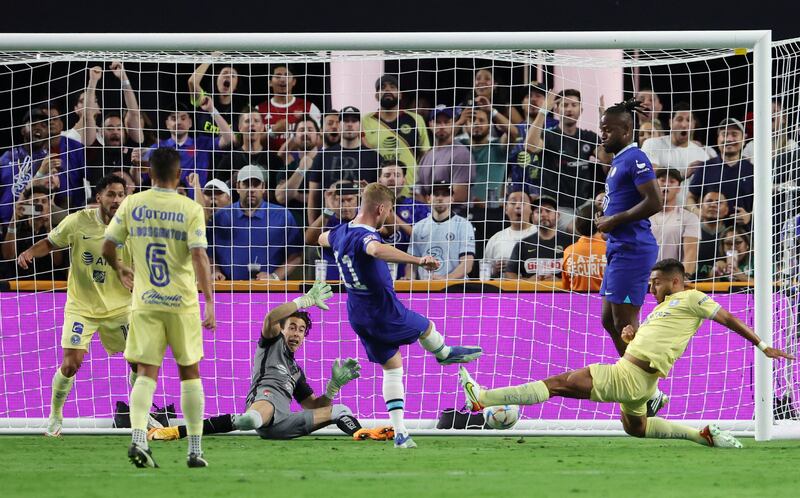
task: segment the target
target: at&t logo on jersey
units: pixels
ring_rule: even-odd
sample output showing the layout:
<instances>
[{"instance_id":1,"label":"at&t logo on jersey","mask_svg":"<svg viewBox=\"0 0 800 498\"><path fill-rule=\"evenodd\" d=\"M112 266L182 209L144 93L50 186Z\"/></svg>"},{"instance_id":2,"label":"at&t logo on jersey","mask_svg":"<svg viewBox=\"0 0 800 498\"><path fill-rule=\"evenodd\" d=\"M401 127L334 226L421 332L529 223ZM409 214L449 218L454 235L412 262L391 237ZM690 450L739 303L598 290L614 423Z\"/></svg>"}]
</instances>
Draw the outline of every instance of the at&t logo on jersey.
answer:
<instances>
[{"instance_id":1,"label":"at&t logo on jersey","mask_svg":"<svg viewBox=\"0 0 800 498\"><path fill-rule=\"evenodd\" d=\"M84 251L81 255L81 259L84 264L86 265L90 265L94 262L94 258L92 254L88 251Z\"/></svg>"}]
</instances>

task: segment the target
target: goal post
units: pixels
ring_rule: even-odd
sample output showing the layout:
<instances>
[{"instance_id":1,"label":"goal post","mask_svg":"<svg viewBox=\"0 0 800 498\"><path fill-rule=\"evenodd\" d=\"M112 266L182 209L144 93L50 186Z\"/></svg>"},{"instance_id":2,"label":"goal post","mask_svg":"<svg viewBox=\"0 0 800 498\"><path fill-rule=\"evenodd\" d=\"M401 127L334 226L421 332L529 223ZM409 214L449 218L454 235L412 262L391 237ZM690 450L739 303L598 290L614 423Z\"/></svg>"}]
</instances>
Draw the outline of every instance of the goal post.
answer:
<instances>
[{"instance_id":1,"label":"goal post","mask_svg":"<svg viewBox=\"0 0 800 498\"><path fill-rule=\"evenodd\" d=\"M11 33L0 38L0 66L46 62L85 62L120 57L125 61L200 64L212 51L222 51L219 61L255 64L279 59L276 54L292 61L330 61L341 51L354 58L360 50L383 60L464 58L509 61L525 65L572 65L602 69L604 61L590 57L569 59L550 50L638 49L646 55L625 67L697 63L737 55L752 54L752 96L741 105L752 106L754 162L759 173L753 175L753 221L754 245L753 314L754 328L767 344L777 344L774 332L777 294L774 245L776 234L773 212L773 153L772 149L773 45L770 30L745 31L394 33L232 33L31 34ZM530 328L562 326L572 333L598 317L596 295L569 293L549 301L502 289L497 298L476 299L465 292L446 288L437 294L428 290L429 301L403 292L400 296L439 324L453 318L452 335L472 339L470 327L487 325L497 336L496 342L518 339L514 331L504 336L502 318L518 320ZM752 360L753 420L744 420L735 402L724 401L714 414L734 414L727 426L740 434L753 434L758 441L781 437L800 437L800 431L793 425L776 425L774 413L775 379L772 362L757 352ZM539 330L520 337L564 362L554 364L523 356L534 352L534 346L518 356L515 347L497 344L494 350L505 357L497 361L487 357L482 373L524 365L553 374L549 366L576 367L576 361L599 357L609 359L606 354L582 356L576 342L599 343L602 339L577 332L574 337L543 339ZM602 411L585 420L571 418L573 413L587 409L582 405L564 405L546 413L557 417L538 420L524 417L517 430L529 434L606 434L620 431L621 425ZM458 402L460 394L448 383L444 394L430 391L438 385L421 378L428 373L406 370L406 376L415 376L410 397L441 396L436 403L416 403L418 417L410 417L408 427L427 432L436 428L435 411ZM259 310L246 312L233 298L224 304L229 322L257 323L265 305L272 306L302 290L302 284L268 292L264 298L253 299L253 286L249 287L248 303L257 303ZM5 308L16 306L17 313L45 311L37 320L55 322L48 327L57 330L59 303L57 298L46 300L18 289L16 297L7 299ZM348 328L342 309L343 293L334 329L340 336L334 339L322 338L319 343L310 343L314 352L342 354L356 350L355 336ZM359 381L370 387L349 392L349 401L368 407L367 420L380 420L378 374ZM0 430L30 430L31 421L0 400ZM560 310L583 309L585 317L562 325L556 317L542 318L524 308ZM226 350L212 373L230 380L232 374L223 369L244 369L246 378L250 366ZM314 359L308 352L310 379L324 379L329 357ZM748 377L749 358L741 346L726 346L737 351L737 375ZM76 419L76 430L109 430L109 421L94 422L89 419ZM234 406L242 406L244 385L218 392L220 399L240 398ZM29 389L46 392L50 364L21 367L42 369L43 384ZM684 413L686 423L699 423L703 413L687 408ZM232 332L231 350L252 345ZM714 354L709 331L705 337L703 359ZM103 365L105 376L120 375L120 367ZM528 372L508 372L517 383L528 378ZM687 368L678 384L685 385L696 371ZM101 391L104 397L119 395L119 387ZM21 303L34 298L45 310ZM418 368L429 368L420 358L411 359ZM10 325L0 322L0 339ZM725 398L729 388L715 385ZM47 350L46 361L53 361L53 351ZM747 301L732 299L721 303L742 303ZM447 302L454 295L461 303Z\"/></svg>"}]
</instances>

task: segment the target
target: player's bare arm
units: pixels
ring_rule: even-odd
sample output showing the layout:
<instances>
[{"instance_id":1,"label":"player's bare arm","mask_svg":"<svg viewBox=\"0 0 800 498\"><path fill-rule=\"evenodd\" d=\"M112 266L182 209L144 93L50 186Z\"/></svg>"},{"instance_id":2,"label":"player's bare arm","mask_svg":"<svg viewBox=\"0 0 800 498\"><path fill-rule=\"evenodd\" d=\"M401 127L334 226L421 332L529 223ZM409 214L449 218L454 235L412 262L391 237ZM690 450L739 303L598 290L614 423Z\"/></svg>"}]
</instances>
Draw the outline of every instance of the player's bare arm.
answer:
<instances>
[{"instance_id":1,"label":"player's bare arm","mask_svg":"<svg viewBox=\"0 0 800 498\"><path fill-rule=\"evenodd\" d=\"M794 356L781 350L771 347L766 346L758 335L744 323L725 309L720 308L713 318L714 321L726 327L754 345L763 351L766 356L770 358L782 358L794 360Z\"/></svg>"},{"instance_id":2,"label":"player's bare arm","mask_svg":"<svg viewBox=\"0 0 800 498\"><path fill-rule=\"evenodd\" d=\"M118 258L117 247L117 243L108 239L104 241L102 248L102 255L115 272L116 271L121 282L126 288L132 291L133 287L134 274L132 268L125 264Z\"/></svg>"},{"instance_id":3,"label":"player's bare arm","mask_svg":"<svg viewBox=\"0 0 800 498\"><path fill-rule=\"evenodd\" d=\"M663 203L661 192L656 179L637 186L637 189L642 197L641 201L628 210L609 216L602 216L598 218L596 226L597 230L604 233L608 233L614 230L618 226L622 224L629 223L648 218L657 213L662 209Z\"/></svg>"},{"instance_id":4,"label":"player's bare arm","mask_svg":"<svg viewBox=\"0 0 800 498\"><path fill-rule=\"evenodd\" d=\"M204 316L202 324L205 329L216 330L216 324L214 306L214 296L210 265L208 257L205 248L197 248L191 249L192 261L199 287L204 296L205 302Z\"/></svg>"},{"instance_id":5,"label":"player's bare arm","mask_svg":"<svg viewBox=\"0 0 800 498\"><path fill-rule=\"evenodd\" d=\"M20 267L27 270L29 265L33 260L47 255L54 250L58 248L51 243L48 237L39 241L32 246L21 253L17 258L17 262Z\"/></svg>"},{"instance_id":6,"label":"player's bare arm","mask_svg":"<svg viewBox=\"0 0 800 498\"><path fill-rule=\"evenodd\" d=\"M419 257L411 255L390 245L375 241L372 241L367 245L366 250L367 254L374 258L389 262L398 263L402 263L420 266L429 271L434 271L439 268L440 264L433 256L425 256Z\"/></svg>"}]
</instances>

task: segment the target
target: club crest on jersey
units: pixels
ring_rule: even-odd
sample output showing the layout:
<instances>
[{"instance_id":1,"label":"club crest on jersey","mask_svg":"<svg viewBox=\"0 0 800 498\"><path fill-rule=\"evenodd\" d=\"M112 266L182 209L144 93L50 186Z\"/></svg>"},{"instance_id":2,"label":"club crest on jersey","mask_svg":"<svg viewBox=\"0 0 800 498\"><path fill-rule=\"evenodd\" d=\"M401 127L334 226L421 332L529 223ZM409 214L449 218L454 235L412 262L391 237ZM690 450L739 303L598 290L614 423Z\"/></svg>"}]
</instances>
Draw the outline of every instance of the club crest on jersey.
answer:
<instances>
[{"instance_id":1,"label":"club crest on jersey","mask_svg":"<svg viewBox=\"0 0 800 498\"><path fill-rule=\"evenodd\" d=\"M266 388L263 392L264 397L265 396L267 396L271 395L271 391L267 389Z\"/></svg>"},{"instance_id":2,"label":"club crest on jersey","mask_svg":"<svg viewBox=\"0 0 800 498\"><path fill-rule=\"evenodd\" d=\"M70 339L70 343L73 345L79 345L81 340L81 336L77 334L73 334Z\"/></svg>"},{"instance_id":3,"label":"club crest on jersey","mask_svg":"<svg viewBox=\"0 0 800 498\"><path fill-rule=\"evenodd\" d=\"M451 232L448 232L446 236L446 239L449 241L451 241L455 239L455 234Z\"/></svg>"},{"instance_id":4,"label":"club crest on jersey","mask_svg":"<svg viewBox=\"0 0 800 498\"><path fill-rule=\"evenodd\" d=\"M670 301L669 304L670 307L674 307L680 304L680 300L678 299L674 299Z\"/></svg>"},{"instance_id":5,"label":"club crest on jersey","mask_svg":"<svg viewBox=\"0 0 800 498\"><path fill-rule=\"evenodd\" d=\"M88 251L84 251L81 255L81 259L84 264L86 265L90 265L94 262L94 258L92 254Z\"/></svg>"},{"instance_id":6,"label":"club crest on jersey","mask_svg":"<svg viewBox=\"0 0 800 498\"><path fill-rule=\"evenodd\" d=\"M582 151L585 153L587 153L591 151L591 146L592 145L584 143L582 147Z\"/></svg>"},{"instance_id":7,"label":"club crest on jersey","mask_svg":"<svg viewBox=\"0 0 800 498\"><path fill-rule=\"evenodd\" d=\"M400 213L401 218L405 219L409 219L411 213L409 210L405 209L403 210L401 210Z\"/></svg>"},{"instance_id":8,"label":"club crest on jersey","mask_svg":"<svg viewBox=\"0 0 800 498\"><path fill-rule=\"evenodd\" d=\"M399 130L402 134L406 134L407 135L411 133L411 126L408 124L404 124L402 125L401 125Z\"/></svg>"}]
</instances>

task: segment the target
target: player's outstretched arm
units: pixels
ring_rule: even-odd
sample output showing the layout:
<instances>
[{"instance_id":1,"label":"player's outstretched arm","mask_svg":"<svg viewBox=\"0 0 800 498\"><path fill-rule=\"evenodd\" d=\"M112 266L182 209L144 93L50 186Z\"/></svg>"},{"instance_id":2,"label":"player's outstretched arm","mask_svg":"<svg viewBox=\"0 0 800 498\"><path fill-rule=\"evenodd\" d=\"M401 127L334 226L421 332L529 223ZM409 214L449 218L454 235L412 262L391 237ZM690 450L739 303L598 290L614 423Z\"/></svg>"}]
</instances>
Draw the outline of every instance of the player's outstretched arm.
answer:
<instances>
[{"instance_id":1,"label":"player's outstretched arm","mask_svg":"<svg viewBox=\"0 0 800 498\"><path fill-rule=\"evenodd\" d=\"M57 249L49 239L49 237L41 240L20 254L17 259L17 262L20 267L24 269L28 269L28 265L35 259L45 256L55 249Z\"/></svg>"},{"instance_id":2,"label":"player's outstretched arm","mask_svg":"<svg viewBox=\"0 0 800 498\"><path fill-rule=\"evenodd\" d=\"M216 326L214 304L214 294L209 259L205 248L201 247L191 248L192 261L199 287L204 296L205 302L204 316L202 326L207 329L215 330Z\"/></svg>"},{"instance_id":3,"label":"player's outstretched arm","mask_svg":"<svg viewBox=\"0 0 800 498\"><path fill-rule=\"evenodd\" d=\"M333 295L331 287L327 283L321 282L316 282L308 292L292 301L283 304L273 309L265 316L262 328L262 336L266 338L271 338L277 336L280 332L280 322L287 317L296 311L315 306L323 310L328 310L329 308L325 301Z\"/></svg>"},{"instance_id":4,"label":"player's outstretched arm","mask_svg":"<svg viewBox=\"0 0 800 498\"><path fill-rule=\"evenodd\" d=\"M367 246L366 250L367 254L374 258L389 262L410 264L424 267L427 270L432 271L438 269L440 263L434 258L430 256L417 257L400 250L390 245L376 241L372 241Z\"/></svg>"},{"instance_id":5,"label":"player's outstretched arm","mask_svg":"<svg viewBox=\"0 0 800 498\"><path fill-rule=\"evenodd\" d=\"M762 350L767 357L772 358L782 358L794 360L794 356L783 351L772 347L768 347L757 334L744 323L725 309L720 308L712 320L726 327L750 342L755 346Z\"/></svg>"}]
</instances>

